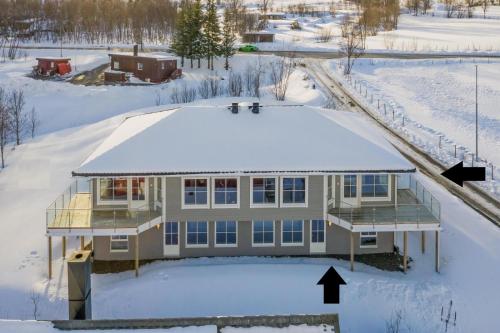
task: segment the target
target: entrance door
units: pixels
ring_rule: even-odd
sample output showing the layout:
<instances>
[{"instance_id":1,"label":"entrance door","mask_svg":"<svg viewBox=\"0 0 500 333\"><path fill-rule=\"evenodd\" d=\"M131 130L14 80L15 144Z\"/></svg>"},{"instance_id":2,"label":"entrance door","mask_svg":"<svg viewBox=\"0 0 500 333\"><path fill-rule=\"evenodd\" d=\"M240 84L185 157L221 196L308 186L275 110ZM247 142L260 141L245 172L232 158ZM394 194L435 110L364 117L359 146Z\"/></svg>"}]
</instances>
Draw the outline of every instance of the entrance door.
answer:
<instances>
[{"instance_id":1,"label":"entrance door","mask_svg":"<svg viewBox=\"0 0 500 333\"><path fill-rule=\"evenodd\" d=\"M176 221L164 222L164 255L170 257L178 257L180 253L179 242L179 222Z\"/></svg>"}]
</instances>

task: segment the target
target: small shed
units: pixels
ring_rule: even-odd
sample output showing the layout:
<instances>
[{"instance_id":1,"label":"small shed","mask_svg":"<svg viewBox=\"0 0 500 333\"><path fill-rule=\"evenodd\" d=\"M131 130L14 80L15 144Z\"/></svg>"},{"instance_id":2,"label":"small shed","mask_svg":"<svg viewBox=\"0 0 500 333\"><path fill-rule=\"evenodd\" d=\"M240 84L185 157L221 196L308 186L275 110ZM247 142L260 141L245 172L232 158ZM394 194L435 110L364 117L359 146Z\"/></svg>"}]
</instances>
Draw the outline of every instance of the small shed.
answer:
<instances>
[{"instance_id":1,"label":"small shed","mask_svg":"<svg viewBox=\"0 0 500 333\"><path fill-rule=\"evenodd\" d=\"M267 32L262 31L258 32L247 32L242 35L242 41L245 43L255 43L270 42L274 42L275 38L275 34L270 32Z\"/></svg>"},{"instance_id":2,"label":"small shed","mask_svg":"<svg viewBox=\"0 0 500 333\"><path fill-rule=\"evenodd\" d=\"M121 71L110 70L106 70L104 73L104 78L105 82L126 82L127 80L127 76L125 72Z\"/></svg>"},{"instance_id":3,"label":"small shed","mask_svg":"<svg viewBox=\"0 0 500 333\"><path fill-rule=\"evenodd\" d=\"M270 20L285 20L286 18L286 14L281 12L269 12L271 13L262 14L260 15L260 19L263 20L265 19Z\"/></svg>"},{"instance_id":4,"label":"small shed","mask_svg":"<svg viewBox=\"0 0 500 333\"><path fill-rule=\"evenodd\" d=\"M44 57L42 58L35 58L38 62L37 66L34 67L34 70L37 75L49 76L58 75L64 75L71 72L71 66L70 62L71 58L51 57Z\"/></svg>"},{"instance_id":5,"label":"small shed","mask_svg":"<svg viewBox=\"0 0 500 333\"><path fill-rule=\"evenodd\" d=\"M148 82L159 83L169 79L175 78L179 76L177 66L177 59L173 57L153 55L149 54L139 54L137 46L135 46L133 54L129 54L119 53L109 54L111 71L117 71L127 73L132 73L137 78L143 81ZM108 78L117 77L117 75L107 75ZM173 73L175 77L171 77Z\"/></svg>"}]
</instances>

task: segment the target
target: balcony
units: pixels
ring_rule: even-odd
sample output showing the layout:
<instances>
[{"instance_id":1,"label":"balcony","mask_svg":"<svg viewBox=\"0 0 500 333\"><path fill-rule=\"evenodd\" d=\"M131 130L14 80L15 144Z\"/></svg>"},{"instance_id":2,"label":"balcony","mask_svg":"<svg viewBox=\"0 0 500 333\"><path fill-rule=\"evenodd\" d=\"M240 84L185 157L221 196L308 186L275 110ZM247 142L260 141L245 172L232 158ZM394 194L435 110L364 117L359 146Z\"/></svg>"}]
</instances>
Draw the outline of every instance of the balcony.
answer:
<instances>
[{"instance_id":1,"label":"balcony","mask_svg":"<svg viewBox=\"0 0 500 333\"><path fill-rule=\"evenodd\" d=\"M148 204L134 209L124 208L92 209L92 199L88 182L86 181L77 180L72 183L68 189L51 204L46 210L46 228L48 234L61 235L87 235L136 234L148 229L161 222L161 209L156 207L152 207Z\"/></svg>"},{"instance_id":2,"label":"balcony","mask_svg":"<svg viewBox=\"0 0 500 333\"><path fill-rule=\"evenodd\" d=\"M440 226L440 218L441 210L439 201L417 181L410 176L408 188L397 190L396 204L375 204L366 203L361 207L353 207L344 202L340 207L329 207L328 211L329 221L352 231L397 231L428 230L439 230Z\"/></svg>"}]
</instances>

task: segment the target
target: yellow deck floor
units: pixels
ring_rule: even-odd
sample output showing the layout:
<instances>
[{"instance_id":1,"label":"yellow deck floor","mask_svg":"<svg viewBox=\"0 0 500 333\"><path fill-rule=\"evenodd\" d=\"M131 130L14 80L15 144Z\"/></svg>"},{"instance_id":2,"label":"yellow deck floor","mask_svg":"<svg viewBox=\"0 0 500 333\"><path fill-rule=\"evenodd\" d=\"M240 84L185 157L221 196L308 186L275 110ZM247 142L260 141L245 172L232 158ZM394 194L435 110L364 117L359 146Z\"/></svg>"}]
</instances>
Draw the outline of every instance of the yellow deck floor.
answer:
<instances>
[{"instance_id":1,"label":"yellow deck floor","mask_svg":"<svg viewBox=\"0 0 500 333\"><path fill-rule=\"evenodd\" d=\"M91 197L90 193L79 193L74 195L69 204L67 208L56 211L54 220L47 226L50 228L90 228L91 224Z\"/></svg>"}]
</instances>

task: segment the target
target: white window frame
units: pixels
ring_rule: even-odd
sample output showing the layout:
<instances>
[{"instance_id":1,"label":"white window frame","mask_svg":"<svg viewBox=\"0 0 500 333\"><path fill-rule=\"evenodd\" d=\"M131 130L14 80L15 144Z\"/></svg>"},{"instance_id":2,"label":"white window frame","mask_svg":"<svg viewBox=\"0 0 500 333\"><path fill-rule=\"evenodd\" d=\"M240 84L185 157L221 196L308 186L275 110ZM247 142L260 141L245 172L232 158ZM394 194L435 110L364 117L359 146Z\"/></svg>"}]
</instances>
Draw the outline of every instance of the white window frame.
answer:
<instances>
[{"instance_id":1,"label":"white window frame","mask_svg":"<svg viewBox=\"0 0 500 333\"><path fill-rule=\"evenodd\" d=\"M280 196L280 207L287 208L291 207L306 208L308 207L308 189L309 177L305 175L301 176L299 175L295 176L284 176L280 177L279 183L280 191L279 190ZM305 199L304 203L284 203L283 200L283 180L286 178L304 178L305 180Z\"/></svg>"},{"instance_id":2,"label":"white window frame","mask_svg":"<svg viewBox=\"0 0 500 333\"><path fill-rule=\"evenodd\" d=\"M210 208L210 190L211 188L210 183L210 179L207 177L191 177L187 176L185 177L181 177L181 209L206 209ZM186 205L184 196L185 192L185 180L187 179L191 180L192 179L196 180L198 179L202 179L206 180L207 188L207 199L206 204L187 204Z\"/></svg>"},{"instance_id":3,"label":"white window frame","mask_svg":"<svg viewBox=\"0 0 500 333\"><path fill-rule=\"evenodd\" d=\"M166 221L162 223L164 224L163 236L163 246L170 246L174 247L175 246L179 246L181 240L180 239L180 223L177 221ZM177 244L166 244L166 238L167 234L166 229L166 224L169 223L173 223L177 224ZM172 234L174 233L169 233Z\"/></svg>"},{"instance_id":4,"label":"white window frame","mask_svg":"<svg viewBox=\"0 0 500 333\"><path fill-rule=\"evenodd\" d=\"M288 220L281 220L281 246L286 247L297 247L304 246L304 240L305 236L304 231L304 220L296 219L298 220L292 219ZM284 237L283 238L284 230L284 221L301 221L301 225L302 241L301 243L293 243L295 242L290 243L286 243L283 241Z\"/></svg>"},{"instance_id":5,"label":"white window frame","mask_svg":"<svg viewBox=\"0 0 500 333\"><path fill-rule=\"evenodd\" d=\"M116 59L113 63L113 66L115 70L119 70L120 69L120 65L118 60L117 62Z\"/></svg>"},{"instance_id":6,"label":"white window frame","mask_svg":"<svg viewBox=\"0 0 500 333\"><path fill-rule=\"evenodd\" d=\"M143 203L147 201L148 201L149 185L148 181L148 177L140 176L129 177L130 185L130 199L132 202L139 203ZM139 185L139 178L144 178L144 199L134 199L133 196L133 179L137 179ZM139 186L138 189L140 188Z\"/></svg>"},{"instance_id":7,"label":"white window frame","mask_svg":"<svg viewBox=\"0 0 500 333\"><path fill-rule=\"evenodd\" d=\"M310 229L310 243L315 244L322 244L326 242L326 224L327 222L323 219L311 219L310 221L309 219ZM312 226L313 228L313 221L323 221L323 242L313 242L313 236L312 238L313 231Z\"/></svg>"},{"instance_id":8,"label":"white window frame","mask_svg":"<svg viewBox=\"0 0 500 333\"><path fill-rule=\"evenodd\" d=\"M229 247L238 247L238 221L236 220L217 220L215 221L214 222L214 247L222 247L220 248ZM217 222L226 222L226 229L227 227L227 222L235 222L236 243L234 244L221 244L217 243ZM227 228L226 230L226 238L227 236Z\"/></svg>"},{"instance_id":9,"label":"white window frame","mask_svg":"<svg viewBox=\"0 0 500 333\"><path fill-rule=\"evenodd\" d=\"M123 252L129 252L129 239L128 235L111 235L110 238L110 252L114 253L119 252L125 253ZM113 249L113 243L117 243L120 242L126 242L127 244L127 249ZM113 237L126 237L126 240L123 239L113 240ZM138 237L138 236L139 235L135 236Z\"/></svg>"},{"instance_id":10,"label":"white window frame","mask_svg":"<svg viewBox=\"0 0 500 333\"><path fill-rule=\"evenodd\" d=\"M142 71L144 68L144 64L140 62L137 62L137 70Z\"/></svg>"},{"instance_id":11,"label":"white window frame","mask_svg":"<svg viewBox=\"0 0 500 333\"><path fill-rule=\"evenodd\" d=\"M279 198L278 198L280 183L279 177L259 176L251 176L250 179L250 208L278 208L279 206ZM257 178L257 179L260 178L267 179L267 178L276 180L275 181L275 203L254 203L253 200L253 180Z\"/></svg>"},{"instance_id":12,"label":"white window frame","mask_svg":"<svg viewBox=\"0 0 500 333\"><path fill-rule=\"evenodd\" d=\"M193 221L185 221L185 247L188 248L208 248L209 246L210 241L209 240L209 233L210 235L209 228L209 221L195 221L191 220ZM189 244L188 241L188 222L205 222L207 226L207 233L206 231L207 236L207 240L206 244Z\"/></svg>"},{"instance_id":13,"label":"white window frame","mask_svg":"<svg viewBox=\"0 0 500 333\"><path fill-rule=\"evenodd\" d=\"M129 185L130 181L128 178L122 177L99 177L101 178L97 178L97 190L96 188L97 194L97 204L100 205L128 205L128 199L130 194ZM123 200L102 200L101 197L101 190L100 192L101 184L101 179L105 179L103 178L113 178L111 179L120 178L125 178L127 182L127 199Z\"/></svg>"},{"instance_id":14,"label":"white window frame","mask_svg":"<svg viewBox=\"0 0 500 333\"><path fill-rule=\"evenodd\" d=\"M236 208L240 208L240 177L238 176L218 176L216 177L212 177L211 180L211 198L212 208L215 209L225 209ZM237 185L237 203L235 204L216 204L215 201L215 180L217 179L236 179Z\"/></svg>"},{"instance_id":15,"label":"white window frame","mask_svg":"<svg viewBox=\"0 0 500 333\"><path fill-rule=\"evenodd\" d=\"M369 173L365 174L359 175L360 179L359 194L360 199L362 202L385 201L391 201L392 197L392 192L391 194L392 186L392 178L391 174L380 173L376 173L372 174ZM383 197L364 197L363 194L363 176L368 176L366 175L381 176L386 175L388 178L388 195Z\"/></svg>"},{"instance_id":16,"label":"white window frame","mask_svg":"<svg viewBox=\"0 0 500 333\"><path fill-rule=\"evenodd\" d=\"M265 221L269 222L270 220L252 220L252 234L251 238L252 242L252 247L274 247L276 242L276 229L275 224L276 226L276 221L274 220L271 221L272 222L273 230L273 242L271 243L254 243L254 222L259 221Z\"/></svg>"},{"instance_id":17,"label":"white window frame","mask_svg":"<svg viewBox=\"0 0 500 333\"><path fill-rule=\"evenodd\" d=\"M378 248L378 233L376 232L360 232L359 237L360 248ZM375 245L362 245L362 239L365 238L375 238ZM375 233L375 235L362 235L365 233Z\"/></svg>"}]
</instances>

